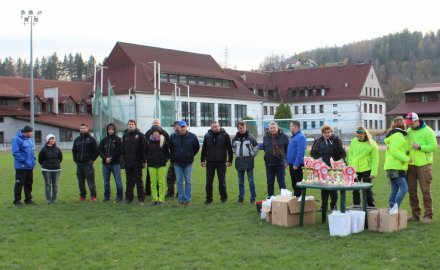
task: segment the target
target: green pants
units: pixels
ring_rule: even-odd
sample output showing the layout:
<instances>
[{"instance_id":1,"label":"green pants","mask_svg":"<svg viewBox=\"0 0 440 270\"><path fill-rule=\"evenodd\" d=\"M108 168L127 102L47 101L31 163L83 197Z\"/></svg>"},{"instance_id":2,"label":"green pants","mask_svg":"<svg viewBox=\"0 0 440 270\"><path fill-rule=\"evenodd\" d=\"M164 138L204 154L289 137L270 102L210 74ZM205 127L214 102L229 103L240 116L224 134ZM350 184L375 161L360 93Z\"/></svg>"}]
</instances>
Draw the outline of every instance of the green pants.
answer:
<instances>
[{"instance_id":1,"label":"green pants","mask_svg":"<svg viewBox=\"0 0 440 270\"><path fill-rule=\"evenodd\" d=\"M152 167L148 167L151 183L151 192L152 200L155 202L164 202L165 192L166 177L167 167L165 166L163 167L156 168ZM158 194L157 192L158 189Z\"/></svg>"}]
</instances>

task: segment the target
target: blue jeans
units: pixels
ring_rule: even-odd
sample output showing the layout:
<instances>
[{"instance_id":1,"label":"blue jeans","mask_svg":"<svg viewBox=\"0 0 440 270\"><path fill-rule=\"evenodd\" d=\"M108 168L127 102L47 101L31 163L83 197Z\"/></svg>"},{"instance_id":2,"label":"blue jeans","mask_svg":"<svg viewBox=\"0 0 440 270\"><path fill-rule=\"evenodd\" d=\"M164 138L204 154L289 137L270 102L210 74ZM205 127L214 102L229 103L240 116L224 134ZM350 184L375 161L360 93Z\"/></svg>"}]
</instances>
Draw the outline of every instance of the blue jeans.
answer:
<instances>
[{"instance_id":1,"label":"blue jeans","mask_svg":"<svg viewBox=\"0 0 440 270\"><path fill-rule=\"evenodd\" d=\"M57 202L58 182L60 171L42 171L42 174L45 180L45 190L46 198L49 203L55 203Z\"/></svg>"},{"instance_id":2,"label":"blue jeans","mask_svg":"<svg viewBox=\"0 0 440 270\"><path fill-rule=\"evenodd\" d=\"M178 201L184 203L191 202L192 198L192 183L191 185L192 169L193 169L192 164L185 164L185 165L174 163L174 168L176 176L177 183L178 197Z\"/></svg>"},{"instance_id":3,"label":"blue jeans","mask_svg":"<svg viewBox=\"0 0 440 270\"><path fill-rule=\"evenodd\" d=\"M274 195L274 188L275 176L277 177L277 181L280 189L284 189L286 188L285 181L285 167L283 166L266 166L267 186L268 197Z\"/></svg>"},{"instance_id":4,"label":"blue jeans","mask_svg":"<svg viewBox=\"0 0 440 270\"><path fill-rule=\"evenodd\" d=\"M121 177L121 171L120 164L103 164L102 166L102 170L104 181L104 198L105 200L109 200L111 196L110 177L112 172L114 177L117 190L117 199L118 201L122 201L123 197L123 187Z\"/></svg>"},{"instance_id":5,"label":"blue jeans","mask_svg":"<svg viewBox=\"0 0 440 270\"><path fill-rule=\"evenodd\" d=\"M391 193L389 199L389 207L391 208L393 207L395 203L397 203L399 208L400 208L401 203L405 195L408 191L408 187L407 183L406 178L405 176L399 176L401 177L394 178L390 178L391 189Z\"/></svg>"},{"instance_id":6,"label":"blue jeans","mask_svg":"<svg viewBox=\"0 0 440 270\"><path fill-rule=\"evenodd\" d=\"M255 186L253 173L253 169L248 169L250 170L237 170L238 175L239 191L239 199L242 200L244 199L245 193L244 181L245 173L246 172L248 177L249 187L251 195L250 200L253 201L255 200L256 196Z\"/></svg>"}]
</instances>

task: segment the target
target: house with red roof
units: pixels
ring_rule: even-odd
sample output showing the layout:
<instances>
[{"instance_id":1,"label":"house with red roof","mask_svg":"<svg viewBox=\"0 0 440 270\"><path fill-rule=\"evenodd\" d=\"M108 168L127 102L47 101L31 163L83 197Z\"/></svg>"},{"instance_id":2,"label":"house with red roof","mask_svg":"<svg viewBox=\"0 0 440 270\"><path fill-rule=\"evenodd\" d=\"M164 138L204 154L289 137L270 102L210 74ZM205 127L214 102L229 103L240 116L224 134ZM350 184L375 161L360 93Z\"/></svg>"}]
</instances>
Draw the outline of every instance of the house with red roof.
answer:
<instances>
[{"instance_id":1,"label":"house with red roof","mask_svg":"<svg viewBox=\"0 0 440 270\"><path fill-rule=\"evenodd\" d=\"M422 120L433 129L437 136L440 137L440 83L428 83L424 84L417 84L411 89L404 92L404 97L398 105L393 109L387 113L387 115L400 116L406 116L410 112L416 112Z\"/></svg>"},{"instance_id":2,"label":"house with red roof","mask_svg":"<svg viewBox=\"0 0 440 270\"><path fill-rule=\"evenodd\" d=\"M35 121L34 131L36 144L39 145L45 142L46 135L53 134L56 136L58 145L63 148L70 148L73 138L79 135L79 127L82 122L92 128L91 101L90 93L93 93L93 84L85 82L71 82L34 79L34 91L35 95L34 99ZM4 147L8 148L17 131L30 123L30 103L31 99L29 95L30 84L30 80L26 78L4 77L0 77L0 145Z\"/></svg>"}]
</instances>

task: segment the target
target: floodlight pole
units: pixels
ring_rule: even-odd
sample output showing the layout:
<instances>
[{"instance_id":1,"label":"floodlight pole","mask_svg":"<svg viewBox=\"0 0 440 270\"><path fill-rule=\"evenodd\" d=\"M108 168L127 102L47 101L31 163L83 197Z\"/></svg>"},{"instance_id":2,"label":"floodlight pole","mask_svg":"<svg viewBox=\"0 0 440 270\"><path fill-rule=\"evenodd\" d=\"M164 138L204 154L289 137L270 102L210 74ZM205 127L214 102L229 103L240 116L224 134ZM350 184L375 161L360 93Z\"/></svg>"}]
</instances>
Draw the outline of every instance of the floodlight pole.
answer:
<instances>
[{"instance_id":1,"label":"floodlight pole","mask_svg":"<svg viewBox=\"0 0 440 270\"><path fill-rule=\"evenodd\" d=\"M154 86L154 93L155 103L154 114L154 118L161 119L160 97L160 63L157 61L155 60L151 62L147 62L153 64L153 72L154 80L153 78Z\"/></svg>"},{"instance_id":2,"label":"floodlight pole","mask_svg":"<svg viewBox=\"0 0 440 270\"><path fill-rule=\"evenodd\" d=\"M32 128L35 129L35 120L34 122L35 106L34 83L33 64L33 25L39 21L39 16L40 16L42 12L38 10L37 15L33 15L33 10L28 10L27 14L24 10L21 10L21 17L24 21L24 25L29 24L30 26L30 112L30 119ZM35 130L32 134L32 140L35 145Z\"/></svg>"}]
</instances>

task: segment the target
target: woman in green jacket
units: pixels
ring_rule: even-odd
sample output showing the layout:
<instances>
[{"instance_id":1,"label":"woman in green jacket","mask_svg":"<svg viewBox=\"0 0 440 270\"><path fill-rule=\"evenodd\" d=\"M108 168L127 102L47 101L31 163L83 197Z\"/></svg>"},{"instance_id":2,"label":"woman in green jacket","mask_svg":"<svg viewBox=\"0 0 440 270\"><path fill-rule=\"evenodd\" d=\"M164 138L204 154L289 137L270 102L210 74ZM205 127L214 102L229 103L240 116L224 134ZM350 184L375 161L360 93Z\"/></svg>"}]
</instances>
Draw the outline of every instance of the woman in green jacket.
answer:
<instances>
[{"instance_id":1,"label":"woman in green jacket","mask_svg":"<svg viewBox=\"0 0 440 270\"><path fill-rule=\"evenodd\" d=\"M406 172L410 159L407 154L407 143L405 127L405 120L401 117L396 117L393 121L384 141L387 146L385 157L384 169L385 169L390 180L391 188L391 193L389 199L389 208L393 210L393 211L400 207L402 201L405 195L408 191L408 188L406 178Z\"/></svg>"},{"instance_id":2,"label":"woman in green jacket","mask_svg":"<svg viewBox=\"0 0 440 270\"><path fill-rule=\"evenodd\" d=\"M355 167L357 176L355 180L356 182L360 182L371 183L372 179L377 175L379 160L379 155L378 146L367 129L363 127L358 127L356 131L356 137L352 139L350 144L349 153L347 161L349 165ZM375 207L372 189L366 190L367 200L367 205L371 207ZM360 195L359 190L353 190L353 205L360 205Z\"/></svg>"}]
</instances>

